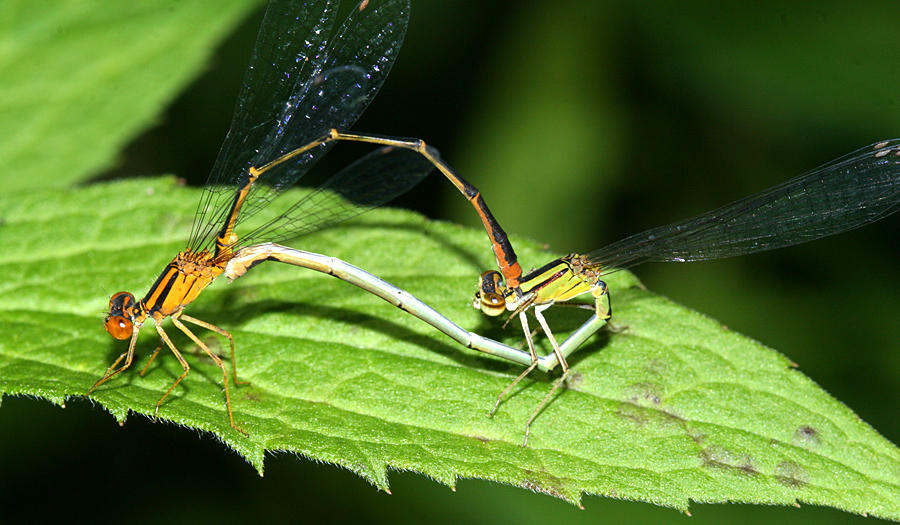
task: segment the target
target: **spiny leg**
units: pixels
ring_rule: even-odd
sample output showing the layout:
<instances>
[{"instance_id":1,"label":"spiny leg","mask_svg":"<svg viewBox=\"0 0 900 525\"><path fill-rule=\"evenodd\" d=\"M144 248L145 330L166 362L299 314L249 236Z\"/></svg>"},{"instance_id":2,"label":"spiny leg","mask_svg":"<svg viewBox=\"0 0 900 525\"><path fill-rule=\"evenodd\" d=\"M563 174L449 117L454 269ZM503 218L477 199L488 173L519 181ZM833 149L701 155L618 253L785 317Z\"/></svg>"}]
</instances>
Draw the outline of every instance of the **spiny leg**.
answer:
<instances>
[{"instance_id":1,"label":"spiny leg","mask_svg":"<svg viewBox=\"0 0 900 525\"><path fill-rule=\"evenodd\" d=\"M140 372L140 376L143 377L149 367L155 359L160 351L164 345L164 343L161 339L160 343L153 352L150 357L148 361L145 365Z\"/></svg>"},{"instance_id":2,"label":"spiny leg","mask_svg":"<svg viewBox=\"0 0 900 525\"><path fill-rule=\"evenodd\" d=\"M531 424L549 401L560 386L568 377L570 369L565 358L542 313L542 311L550 307L553 303L542 305L535 306L534 312L537 319L551 343L553 350L556 355L563 372L561 376L555 381L550 391L548 392L529 418L526 423L525 436L523 446L527 446L528 439L530 434L530 428Z\"/></svg>"},{"instance_id":3,"label":"spiny leg","mask_svg":"<svg viewBox=\"0 0 900 525\"><path fill-rule=\"evenodd\" d=\"M539 361L534 346L531 332L528 326L526 314L523 310L519 314L528 346L532 362L524 371L501 392L498 396L494 406L487 416L492 417L498 408L502 398L524 378L537 367Z\"/></svg>"},{"instance_id":4,"label":"spiny leg","mask_svg":"<svg viewBox=\"0 0 900 525\"><path fill-rule=\"evenodd\" d=\"M230 395L230 390L227 375L227 371L221 359L216 355L192 332L178 319L183 315L179 312L172 316L173 325L174 324L200 347L215 363L223 371L223 378L226 400L227 409L231 426L233 428L246 436L250 435L235 424L233 416Z\"/></svg>"},{"instance_id":5,"label":"spiny leg","mask_svg":"<svg viewBox=\"0 0 900 525\"><path fill-rule=\"evenodd\" d=\"M237 373L237 367L235 353L235 349L233 337L229 332L214 325L187 315L181 314L178 318L198 326L202 327L215 332L225 337L229 340L233 375L235 385L248 385L252 383L248 381L239 381Z\"/></svg>"},{"instance_id":6,"label":"spiny leg","mask_svg":"<svg viewBox=\"0 0 900 525\"><path fill-rule=\"evenodd\" d=\"M584 303L555 302L554 302L553 305L560 307L583 309L595 311L596 307L597 306ZM539 326L532 330L531 331L531 337L534 338L539 332L543 331L543 327ZM524 341L518 345L517 348L521 348L526 343Z\"/></svg>"},{"instance_id":7,"label":"spiny leg","mask_svg":"<svg viewBox=\"0 0 900 525\"><path fill-rule=\"evenodd\" d=\"M516 348L521 349L528 344L528 337L527 337L517 344ZM541 331L541 327L535 327L537 328L531 330L530 332L530 336L532 340L537 334L537 333Z\"/></svg>"},{"instance_id":8,"label":"spiny leg","mask_svg":"<svg viewBox=\"0 0 900 525\"><path fill-rule=\"evenodd\" d=\"M88 390L87 395L91 394L95 389L99 386L130 367L132 362L137 339L140 328L140 325L134 325L132 336L130 340L128 349L125 353L121 354L113 364L112 363L100 380L99 380ZM113 372L111 372L122 360L125 357L125 362L123 366Z\"/></svg>"},{"instance_id":9,"label":"spiny leg","mask_svg":"<svg viewBox=\"0 0 900 525\"><path fill-rule=\"evenodd\" d=\"M183 367L183 373L180 375L159 400L156 405L154 416L154 420L157 419L159 409L162 403L170 394L189 372L190 366L177 349L172 342L159 323L157 321L155 325L158 333L163 341L170 349Z\"/></svg>"}]
</instances>

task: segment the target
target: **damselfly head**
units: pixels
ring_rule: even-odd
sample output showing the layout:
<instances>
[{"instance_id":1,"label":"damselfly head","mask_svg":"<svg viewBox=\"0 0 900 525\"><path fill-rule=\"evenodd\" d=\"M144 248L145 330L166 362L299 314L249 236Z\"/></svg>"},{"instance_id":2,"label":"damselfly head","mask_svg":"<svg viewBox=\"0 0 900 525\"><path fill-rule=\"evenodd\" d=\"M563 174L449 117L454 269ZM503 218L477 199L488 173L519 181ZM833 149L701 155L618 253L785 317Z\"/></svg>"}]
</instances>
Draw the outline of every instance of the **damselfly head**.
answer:
<instances>
[{"instance_id":1,"label":"damselfly head","mask_svg":"<svg viewBox=\"0 0 900 525\"><path fill-rule=\"evenodd\" d=\"M133 330L133 323L131 319L131 313L135 304L135 299L133 295L127 292L119 292L111 297L109 305L109 311L105 320L105 329L115 338L121 340L127 339L131 337Z\"/></svg>"},{"instance_id":2,"label":"damselfly head","mask_svg":"<svg viewBox=\"0 0 900 525\"><path fill-rule=\"evenodd\" d=\"M486 271L480 276L473 304L474 308L479 309L488 316L499 316L507 310L505 297L507 289L504 283L502 275L497 271Z\"/></svg>"}]
</instances>

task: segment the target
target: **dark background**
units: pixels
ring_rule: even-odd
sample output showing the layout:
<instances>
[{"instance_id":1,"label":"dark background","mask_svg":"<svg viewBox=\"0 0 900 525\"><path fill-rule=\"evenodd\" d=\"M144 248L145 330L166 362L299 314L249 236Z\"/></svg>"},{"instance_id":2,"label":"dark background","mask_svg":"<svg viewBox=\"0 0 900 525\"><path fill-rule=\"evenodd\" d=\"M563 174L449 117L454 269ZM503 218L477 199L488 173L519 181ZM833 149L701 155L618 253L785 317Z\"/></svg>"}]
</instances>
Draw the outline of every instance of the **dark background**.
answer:
<instances>
[{"instance_id":1,"label":"dark background","mask_svg":"<svg viewBox=\"0 0 900 525\"><path fill-rule=\"evenodd\" d=\"M446 160L480 188L507 230L541 241L557 252L593 249L637 231L702 212L777 183L866 144L900 135L900 34L896 30L900 5L894 2L844 3L721 2L671 6L668 2L415 2L407 42L389 79L356 130L422 138L439 148ZM481 481L462 480L455 492L413 473L392 473L392 496L379 492L351 473L282 453L267 459L265 478L209 437L133 417L122 429L104 411L74 399L65 411L35 400L5 398L0 415L0 522L54 514L140 522L236 521L483 522L576 522L686 520L676 511L588 496L584 511L548 497ZM788 355L802 371L896 444L900 439L897 396L900 379L897 217L860 230L798 247L726 261L683 265L648 265L635 271L650 289L700 311ZM125 149L119 165L98 179L172 173L201 184L229 125L232 105L259 24L260 12L221 45L208 70L160 117L160 123ZM787 521L847 522L861 519L828 509L695 504L691 523ZM396 205L414 208L434 218L478 225L473 213L442 178L434 177ZM338 148L326 161L326 168L346 163Z\"/></svg>"}]
</instances>

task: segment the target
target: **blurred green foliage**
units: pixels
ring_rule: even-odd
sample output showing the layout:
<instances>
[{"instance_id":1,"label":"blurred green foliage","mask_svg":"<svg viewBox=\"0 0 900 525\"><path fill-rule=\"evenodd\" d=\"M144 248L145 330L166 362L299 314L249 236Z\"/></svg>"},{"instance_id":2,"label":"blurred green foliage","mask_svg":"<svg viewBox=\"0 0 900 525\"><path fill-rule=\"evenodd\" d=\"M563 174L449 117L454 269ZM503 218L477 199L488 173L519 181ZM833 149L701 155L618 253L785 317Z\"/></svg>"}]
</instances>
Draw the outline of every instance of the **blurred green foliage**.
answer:
<instances>
[{"instance_id":1,"label":"blurred green foliage","mask_svg":"<svg viewBox=\"0 0 900 525\"><path fill-rule=\"evenodd\" d=\"M406 45L386 85L356 129L424 138L441 149L445 159L478 185L506 229L549 243L554 250L588 250L640 230L695 214L769 186L877 139L900 136L900 36L895 27L900 5L894 1L790 3L772 2L568 2L555 0L509 3L460 0L452 2L415 2ZM290 457L270 458L264 480L216 443L137 419L118 430L109 417L78 401L64 412L33 401L7 399L0 410L1 508L22 504L30 495L46 496L46 484L53 483L55 505L40 509L65 515L92 505L91 515L102 517L104 510L133 521L258 520L284 522L332 519L374 522L480 522L679 521L686 517L646 505L588 498L582 513L559 501L481 482L461 482L456 494L412 474L392 476L393 497L377 493L351 474ZM809 245L729 261L640 267L636 272L649 287L786 353L808 375L896 444L900 439L896 394L900 386L900 271L896 216L879 224ZM97 178L173 173L201 184L224 135L237 87L251 49L259 13L223 42L206 73L159 115L159 124L124 149L118 165ZM692 523L863 521L834 510L694 505ZM400 204L419 207L433 217L475 225L475 217L437 177ZM72 73L61 66L55 75L61 91L67 88ZM329 165L345 163L336 150ZM17 176L8 164L2 180ZM0 21L0 38L11 28ZM17 129L3 121L5 135Z\"/></svg>"}]
</instances>

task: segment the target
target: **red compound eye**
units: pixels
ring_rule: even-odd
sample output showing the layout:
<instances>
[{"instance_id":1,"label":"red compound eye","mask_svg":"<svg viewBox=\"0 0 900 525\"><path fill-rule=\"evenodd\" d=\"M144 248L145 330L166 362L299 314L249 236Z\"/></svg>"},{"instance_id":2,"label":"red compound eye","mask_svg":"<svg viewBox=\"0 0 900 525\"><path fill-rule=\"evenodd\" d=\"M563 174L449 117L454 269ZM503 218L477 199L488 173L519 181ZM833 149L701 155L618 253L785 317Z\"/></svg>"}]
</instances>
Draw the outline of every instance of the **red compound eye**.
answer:
<instances>
[{"instance_id":1,"label":"red compound eye","mask_svg":"<svg viewBox=\"0 0 900 525\"><path fill-rule=\"evenodd\" d=\"M105 328L115 339L124 340L131 337L133 330L133 324L128 318L120 316L109 316L105 322Z\"/></svg>"}]
</instances>

